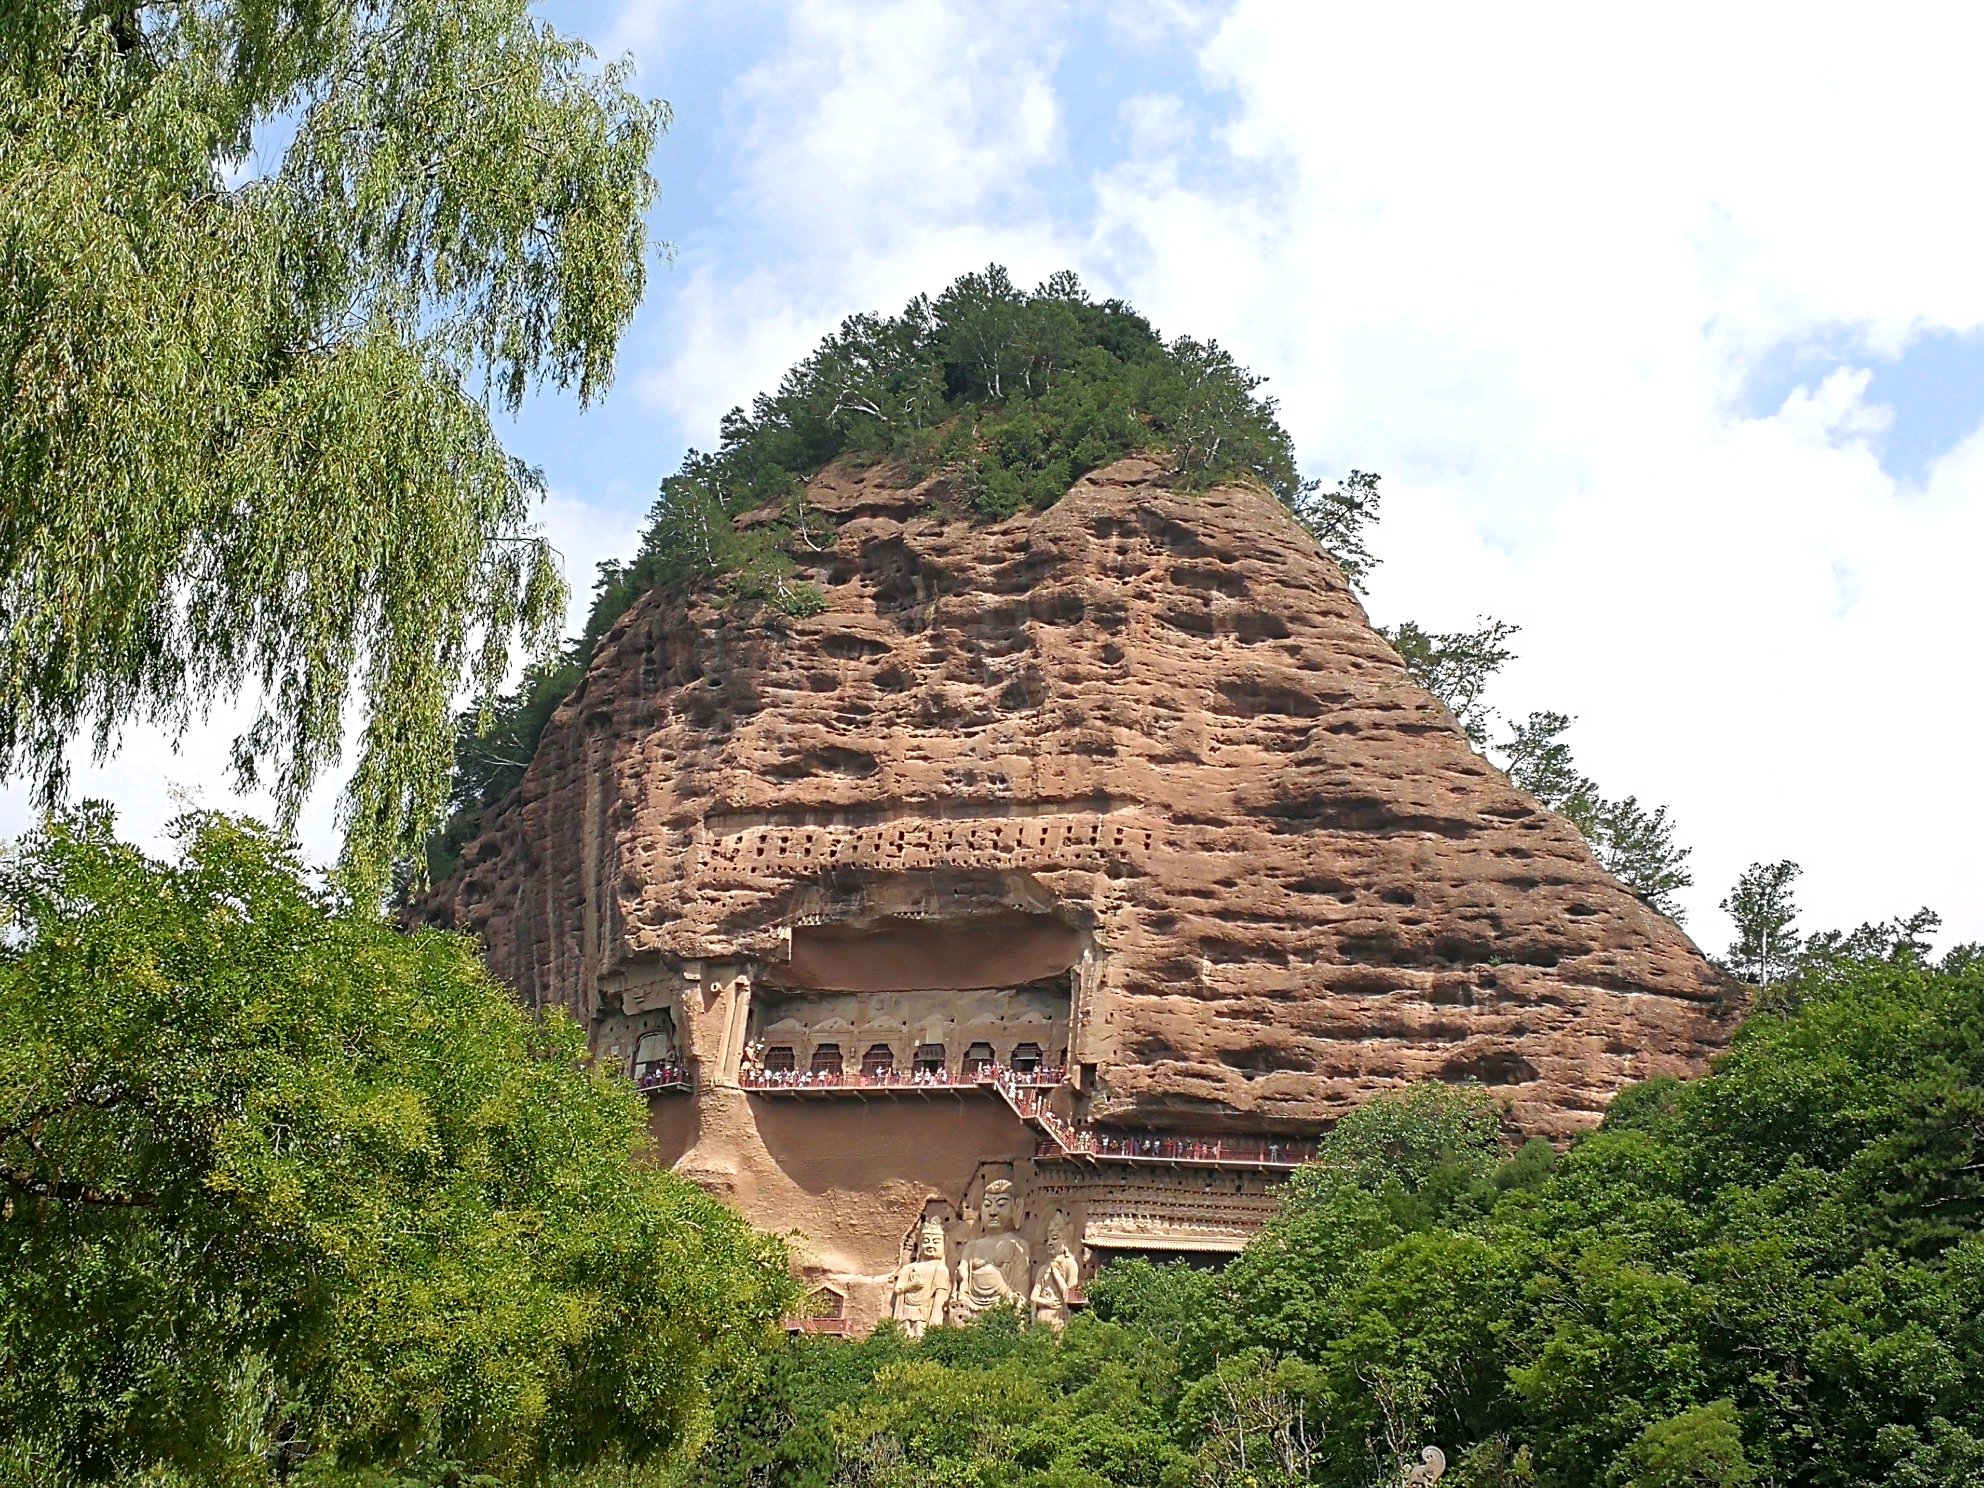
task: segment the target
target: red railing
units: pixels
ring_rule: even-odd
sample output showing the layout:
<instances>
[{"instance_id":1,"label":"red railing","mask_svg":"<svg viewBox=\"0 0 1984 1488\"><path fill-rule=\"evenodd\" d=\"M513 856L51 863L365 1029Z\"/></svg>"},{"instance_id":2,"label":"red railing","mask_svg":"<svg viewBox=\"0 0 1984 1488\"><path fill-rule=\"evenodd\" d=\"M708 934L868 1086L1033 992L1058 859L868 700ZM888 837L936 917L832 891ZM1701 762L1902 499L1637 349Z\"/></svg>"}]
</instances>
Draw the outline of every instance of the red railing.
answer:
<instances>
[{"instance_id":1,"label":"red railing","mask_svg":"<svg viewBox=\"0 0 1984 1488\"><path fill-rule=\"evenodd\" d=\"M740 1073L740 1085L754 1091L799 1094L858 1094L869 1091L971 1090L991 1087L1018 1116L1043 1134L1036 1143L1036 1157L1045 1160L1089 1160L1241 1167L1263 1169L1293 1169L1314 1156L1317 1144L1310 1140L1221 1135L1137 1135L1109 1132L1059 1116L1050 1105L1052 1092L1062 1084L1066 1073L1057 1067L1020 1072L994 1065L955 1074L948 1071L812 1071L749 1069Z\"/></svg>"},{"instance_id":2,"label":"red railing","mask_svg":"<svg viewBox=\"0 0 1984 1488\"><path fill-rule=\"evenodd\" d=\"M1065 1076L1060 1069L1046 1069L1020 1074L995 1066L958 1073L942 1070L873 1070L851 1071L747 1069L740 1072L739 1083L745 1089L764 1091L823 1092L880 1090L969 1089L989 1085L1031 1090L1050 1089L1060 1084Z\"/></svg>"},{"instance_id":3,"label":"red railing","mask_svg":"<svg viewBox=\"0 0 1984 1488\"><path fill-rule=\"evenodd\" d=\"M1072 1157L1113 1161L1292 1169L1316 1156L1316 1143L1309 1140L1219 1136L1138 1136L1105 1132L1087 1125L1069 1127L1063 1122L1064 1130L1036 1143L1036 1157L1051 1160Z\"/></svg>"}]
</instances>

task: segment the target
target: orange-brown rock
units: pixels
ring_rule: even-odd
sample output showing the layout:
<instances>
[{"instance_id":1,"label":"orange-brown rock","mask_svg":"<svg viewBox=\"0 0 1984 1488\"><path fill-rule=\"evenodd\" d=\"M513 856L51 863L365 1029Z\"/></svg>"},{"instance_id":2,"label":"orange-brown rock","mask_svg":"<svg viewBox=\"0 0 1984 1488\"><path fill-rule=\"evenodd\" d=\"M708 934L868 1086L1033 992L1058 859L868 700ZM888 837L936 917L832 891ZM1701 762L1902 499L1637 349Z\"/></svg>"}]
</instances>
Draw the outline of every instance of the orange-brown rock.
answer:
<instances>
[{"instance_id":1,"label":"orange-brown rock","mask_svg":"<svg viewBox=\"0 0 1984 1488\"><path fill-rule=\"evenodd\" d=\"M1601 872L1576 829L1509 785L1372 628L1340 570L1270 496L1246 487L1181 494L1151 461L1127 460L1083 479L1052 509L984 526L942 512L941 491L905 488L885 470L826 472L808 494L839 525L825 550L799 554L827 606L806 619L643 600L621 620L546 733L529 773L435 901L439 916L481 934L492 966L535 1002L568 1006L625 1060L666 1014L696 1095L657 1121L674 1155L770 1227L854 1238L820 1274L884 1282L933 1201L961 1226L980 1159L1025 1174L1028 1133L1002 1105L964 1115L926 1176L910 1115L822 1116L737 1089L769 1041L803 1068L828 1031L846 1064L886 1046L900 1070L924 1047L954 1066L976 1027L1005 1061L985 989L1032 990L1006 1005L1071 1077L1056 1099L1066 1118L1118 1129L1312 1135L1359 1100L1411 1079L1477 1080L1507 1102L1515 1128L1559 1138L1589 1126L1625 1082L1692 1071L1728 1034L1730 987L1679 930Z\"/></svg>"}]
</instances>

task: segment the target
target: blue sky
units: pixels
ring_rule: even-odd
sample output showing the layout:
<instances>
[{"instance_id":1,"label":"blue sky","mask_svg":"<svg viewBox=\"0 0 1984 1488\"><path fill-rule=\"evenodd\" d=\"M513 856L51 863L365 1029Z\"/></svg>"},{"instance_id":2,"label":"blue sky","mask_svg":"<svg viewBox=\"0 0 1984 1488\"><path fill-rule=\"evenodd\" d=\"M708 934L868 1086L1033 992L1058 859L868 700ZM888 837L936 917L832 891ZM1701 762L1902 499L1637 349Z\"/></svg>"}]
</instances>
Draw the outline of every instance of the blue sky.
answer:
<instances>
[{"instance_id":1,"label":"blue sky","mask_svg":"<svg viewBox=\"0 0 1984 1488\"><path fill-rule=\"evenodd\" d=\"M544 468L554 493L544 518L583 599L595 561L628 552L661 476L847 312L888 308L995 258L1029 281L1072 266L1099 292L1127 296L1166 330L1218 338L1269 379L1310 474L1377 469L1386 493L1372 614L1452 628L1489 613L1523 626L1496 701L1512 715L1547 706L1578 715L1570 742L1606 790L1669 804L1695 854L1688 927L1713 950L1728 934L1715 904L1749 861L1797 858L1809 928L1936 906L1957 936L1984 939L1984 792L1974 787L1976 554L1984 549L1984 221L1970 178L1980 11L1888 7L1829 23L1807 8L1392 7L1132 0L985 4L964 0L743 0L721 7L629 0L546 7L554 22L638 63L641 87L672 102L677 120L656 154L655 236L675 244L624 344L616 387L594 410L540 397L509 432L513 449ZM218 805L221 721L174 757L147 734L82 783L124 802L126 825L147 831L170 809L167 782ZM333 850L332 789L303 824L312 851ZM0 833L28 819L14 791L0 801Z\"/></svg>"},{"instance_id":2,"label":"blue sky","mask_svg":"<svg viewBox=\"0 0 1984 1488\"><path fill-rule=\"evenodd\" d=\"M1752 418L1771 417L1798 389L1818 386L1835 373L1867 372L1863 403L1885 413L1867 440L1883 470L1903 488L1923 488L1940 461L1972 435L1984 421L1984 331L1933 327L1916 332L1900 347L1879 346L1866 327L1829 324L1804 331L1760 354L1751 364L1741 395L1741 409Z\"/></svg>"},{"instance_id":3,"label":"blue sky","mask_svg":"<svg viewBox=\"0 0 1984 1488\"><path fill-rule=\"evenodd\" d=\"M912 292L939 287L936 280L879 278L876 303L846 300L841 262L819 262L809 211L844 217L834 230L859 243L864 202L811 199L802 211L776 200L776 165L796 116L779 107L783 88L832 88L838 80L820 42L835 30L833 12L747 4L723 12L694 6L557 4L539 8L555 25L586 37L607 56L631 53L641 64L641 89L669 101L676 118L655 159L663 193L650 221L654 237L672 248L672 263L657 268L650 293L624 345L621 382L613 397L581 417L568 401L539 398L514 429L513 447L545 469L555 487L617 510L644 510L659 480L689 447L714 441L714 414L757 391L845 314L864 309L896 309ZM1063 228L1072 242L1091 207L1096 169L1128 156L1137 127L1125 113L1126 101L1155 93L1179 101L1209 138L1223 107L1183 42L1191 29L1165 24L1122 25L1069 10L1033 32L1033 56L1053 97L1054 139L1034 153L1024 174L1002 175L964 193L978 218ZM681 318L707 314L711 288L768 278L778 282L783 319L766 352L742 367L685 365L673 349ZM926 159L913 132L885 142L897 190L923 172ZM902 6L903 26L949 13L946 7ZM933 259L940 277L978 264L952 252ZM932 174L953 172L957 155L927 156ZM1197 169L1219 169L1217 151L1200 150ZM984 7L971 25L1011 25ZM942 27L932 39L963 39L966 27ZM887 31L871 25L853 44Z\"/></svg>"}]
</instances>

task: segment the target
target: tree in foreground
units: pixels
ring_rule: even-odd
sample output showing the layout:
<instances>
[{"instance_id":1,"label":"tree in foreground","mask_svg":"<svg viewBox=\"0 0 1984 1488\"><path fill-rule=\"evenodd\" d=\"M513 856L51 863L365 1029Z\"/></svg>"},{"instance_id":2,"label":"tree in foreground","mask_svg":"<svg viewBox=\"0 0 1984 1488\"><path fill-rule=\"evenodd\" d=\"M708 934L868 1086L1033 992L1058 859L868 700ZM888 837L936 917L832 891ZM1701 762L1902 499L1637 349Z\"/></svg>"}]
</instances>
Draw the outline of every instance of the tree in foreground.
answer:
<instances>
[{"instance_id":1,"label":"tree in foreground","mask_svg":"<svg viewBox=\"0 0 1984 1488\"><path fill-rule=\"evenodd\" d=\"M770 1343L792 1291L780 1249L684 1180L642 1165L643 1110L630 1088L591 1069L575 1024L522 1011L455 936L398 934L369 913L347 913L306 884L287 848L255 826L211 815L181 821L177 861L157 862L115 841L108 812L89 809L16 844L0 868L0 1482L105 1482L152 1472L157 1483L441 1483L475 1470L521 1485L608 1463L632 1480L701 1436L714 1394L733 1395Z\"/></svg>"},{"instance_id":2,"label":"tree in foreground","mask_svg":"<svg viewBox=\"0 0 1984 1488\"><path fill-rule=\"evenodd\" d=\"M530 521L541 478L501 449L489 416L545 382L596 397L643 287L649 155L666 110L627 91L625 74L529 16L526 0L186 0L11 0L0 8L0 667L0 775L30 775L46 798L60 794L72 738L87 730L102 752L133 719L182 728L215 701L258 684L264 711L235 747L243 782L270 774L286 814L340 749L348 693L362 697L367 723L345 804L353 881L381 884L393 850L434 826L446 800L455 696L466 684L490 695L506 673L516 638L548 651L563 619L563 582Z\"/></svg>"},{"instance_id":3,"label":"tree in foreground","mask_svg":"<svg viewBox=\"0 0 1984 1488\"><path fill-rule=\"evenodd\" d=\"M1428 1443L1448 1453L1447 1488L1981 1488L1984 1474L1984 957L1964 946L1931 963L1920 948L1925 922L1914 916L1826 940L1749 1019L1730 1050L1697 1080L1656 1079L1619 1095L1599 1128L1560 1154L1540 1139L1510 1151L1496 1107L1482 1091L1433 1082L1373 1099L1344 1117L1281 1192L1280 1212L1222 1272L1128 1260L1103 1269L1061 1341L1007 1321L784 1353L701 1464L695 1483L757 1488L940 1483L1042 1488L1396 1488Z\"/></svg>"}]
</instances>

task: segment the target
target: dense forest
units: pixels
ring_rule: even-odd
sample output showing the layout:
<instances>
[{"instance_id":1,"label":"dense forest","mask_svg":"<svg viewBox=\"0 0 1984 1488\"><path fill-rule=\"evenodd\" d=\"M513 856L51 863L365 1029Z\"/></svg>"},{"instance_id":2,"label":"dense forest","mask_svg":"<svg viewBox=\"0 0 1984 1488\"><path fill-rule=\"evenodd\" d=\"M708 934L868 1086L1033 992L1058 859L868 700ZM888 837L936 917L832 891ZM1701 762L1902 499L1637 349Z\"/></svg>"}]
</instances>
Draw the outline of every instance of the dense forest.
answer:
<instances>
[{"instance_id":1,"label":"dense forest","mask_svg":"<svg viewBox=\"0 0 1984 1488\"><path fill-rule=\"evenodd\" d=\"M362 905L324 889L279 837L248 822L195 814L177 824L174 857L156 860L118 841L108 809L89 806L8 846L0 876L0 1485L41 1488L73 1483L426 1485L557 1481L580 1469L627 1470L638 1482L704 1440L713 1402L748 1386L795 1296L782 1248L686 1181L644 1162L646 1104L625 1082L593 1069L576 1023L526 1012L461 937L401 933Z\"/></svg>"},{"instance_id":2,"label":"dense forest","mask_svg":"<svg viewBox=\"0 0 1984 1488\"><path fill-rule=\"evenodd\" d=\"M521 1010L458 936L402 933L311 878L277 836L223 816L187 817L168 861L119 844L108 811L91 807L17 843L0 866L0 1093L0 1484L396 1488L515 1484L733 1488L1048 1488L1394 1488L1428 1445L1449 1456L1448 1485L1953 1488L1984 1483L1984 951L1970 945L1930 958L1927 912L1845 933L1798 934L1790 864L1757 865L1729 897L1740 928L1730 959L1760 984L1737 1042L1703 1077L1630 1087L1581 1142L1516 1144L1480 1090L1430 1083L1373 1101L1342 1121L1283 1189L1277 1217L1222 1271L1135 1261L1105 1267L1064 1335L1001 1314L912 1343L889 1325L865 1342L783 1336L779 1321L801 1305L782 1250L681 1179L645 1166L642 1104L620 1077L592 1068L575 1024Z\"/></svg>"},{"instance_id":3,"label":"dense forest","mask_svg":"<svg viewBox=\"0 0 1984 1488\"><path fill-rule=\"evenodd\" d=\"M1091 1308L1060 1337L1006 1319L907 1340L889 1329L860 1344L798 1339L778 1352L756 1389L723 1403L720 1430L691 1482L735 1488L947 1485L1011 1488L1280 1488L1301 1484L1392 1488L1432 1444L1451 1462L1441 1484L1475 1488L1960 1487L1984 1480L1984 954L1961 947L1932 965L1907 921L1815 938L1790 975L1766 988L1730 1053L1696 1081L1652 1080L1617 1097L1599 1130L1560 1154L1538 1140L1511 1150L1491 1104L1468 1088L1428 1085L1370 1103L1343 1121L1286 1187L1276 1219L1222 1272L1134 1261L1107 1267L1090 1287Z\"/></svg>"}]
</instances>

